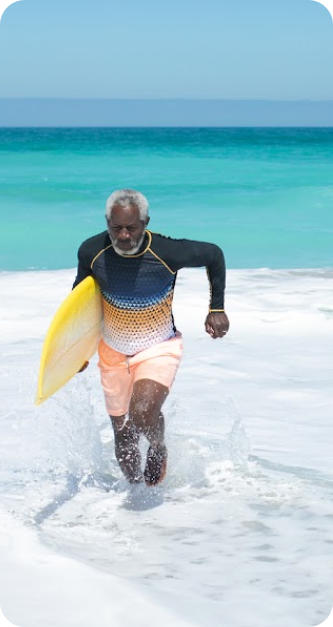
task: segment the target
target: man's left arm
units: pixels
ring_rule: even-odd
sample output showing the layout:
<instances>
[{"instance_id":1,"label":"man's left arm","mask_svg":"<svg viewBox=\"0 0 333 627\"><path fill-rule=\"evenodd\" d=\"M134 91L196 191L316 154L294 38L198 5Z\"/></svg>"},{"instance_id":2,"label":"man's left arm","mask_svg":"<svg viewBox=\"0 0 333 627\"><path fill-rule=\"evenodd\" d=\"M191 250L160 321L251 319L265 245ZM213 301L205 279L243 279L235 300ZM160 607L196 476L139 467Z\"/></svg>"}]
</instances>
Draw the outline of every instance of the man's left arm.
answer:
<instances>
[{"instance_id":1,"label":"man's left arm","mask_svg":"<svg viewBox=\"0 0 333 627\"><path fill-rule=\"evenodd\" d=\"M229 330L229 321L224 308L225 276L226 276L225 259L222 251L217 245L202 243L202 254L207 257L206 266L208 279L210 286L210 297L209 312L205 321L205 331L214 339L223 338Z\"/></svg>"},{"instance_id":2,"label":"man's left arm","mask_svg":"<svg viewBox=\"0 0 333 627\"><path fill-rule=\"evenodd\" d=\"M184 267L206 267L210 288L210 295L209 312L205 321L205 328L207 333L214 339L224 337L229 328L229 321L224 308L225 277L226 273L224 256L222 250L217 245L209 243L189 240L176 240L170 239L168 249L171 254L168 260L171 268L176 271Z\"/></svg>"}]
</instances>

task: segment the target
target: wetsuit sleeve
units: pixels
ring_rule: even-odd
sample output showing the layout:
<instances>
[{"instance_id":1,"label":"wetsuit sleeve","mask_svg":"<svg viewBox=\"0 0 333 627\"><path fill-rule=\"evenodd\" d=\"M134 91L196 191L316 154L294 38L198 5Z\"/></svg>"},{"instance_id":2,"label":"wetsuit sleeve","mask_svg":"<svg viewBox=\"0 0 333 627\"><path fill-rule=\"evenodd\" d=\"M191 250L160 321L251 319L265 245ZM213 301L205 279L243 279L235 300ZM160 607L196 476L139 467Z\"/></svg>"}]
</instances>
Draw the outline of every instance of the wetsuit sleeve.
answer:
<instances>
[{"instance_id":1,"label":"wetsuit sleeve","mask_svg":"<svg viewBox=\"0 0 333 627\"><path fill-rule=\"evenodd\" d=\"M90 266L90 260L85 249L86 247L83 245L81 245L78 251L78 263L77 274L74 282L72 288L73 289L83 280L88 276L92 274Z\"/></svg>"},{"instance_id":2,"label":"wetsuit sleeve","mask_svg":"<svg viewBox=\"0 0 333 627\"><path fill-rule=\"evenodd\" d=\"M77 274L73 285L73 289L75 287L88 276L93 275L92 263L97 254L111 243L107 231L103 231L103 232L93 236L82 243L79 248L78 253L78 263Z\"/></svg>"},{"instance_id":3,"label":"wetsuit sleeve","mask_svg":"<svg viewBox=\"0 0 333 627\"><path fill-rule=\"evenodd\" d=\"M225 273L226 275L224 255L220 247L214 244L184 239L180 240L165 238L161 239L159 245L161 257L174 272L182 268L189 267L206 267L208 277L210 286L210 311L220 311L224 309Z\"/></svg>"}]
</instances>

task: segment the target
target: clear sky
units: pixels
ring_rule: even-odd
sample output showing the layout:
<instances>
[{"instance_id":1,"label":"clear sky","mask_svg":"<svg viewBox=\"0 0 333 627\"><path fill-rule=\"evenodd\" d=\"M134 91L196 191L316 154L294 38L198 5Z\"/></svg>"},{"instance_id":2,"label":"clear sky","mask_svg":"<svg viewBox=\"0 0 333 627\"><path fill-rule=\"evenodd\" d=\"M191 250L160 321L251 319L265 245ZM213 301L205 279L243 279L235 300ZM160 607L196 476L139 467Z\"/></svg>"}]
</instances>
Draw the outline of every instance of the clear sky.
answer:
<instances>
[{"instance_id":1,"label":"clear sky","mask_svg":"<svg viewBox=\"0 0 333 627\"><path fill-rule=\"evenodd\" d=\"M308 0L169 0L24 0L9 7L0 24L0 97L131 98L147 98L306 99L333 99L333 25L330 15L323 6Z\"/></svg>"}]
</instances>

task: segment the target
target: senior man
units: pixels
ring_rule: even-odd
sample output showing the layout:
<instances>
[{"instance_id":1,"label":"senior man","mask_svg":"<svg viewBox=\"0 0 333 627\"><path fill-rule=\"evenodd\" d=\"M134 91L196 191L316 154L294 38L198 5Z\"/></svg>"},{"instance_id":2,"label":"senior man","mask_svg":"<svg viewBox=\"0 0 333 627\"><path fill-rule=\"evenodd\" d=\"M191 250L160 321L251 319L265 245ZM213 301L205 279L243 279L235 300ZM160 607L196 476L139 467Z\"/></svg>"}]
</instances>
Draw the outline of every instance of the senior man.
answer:
<instances>
[{"instance_id":1,"label":"senior man","mask_svg":"<svg viewBox=\"0 0 333 627\"><path fill-rule=\"evenodd\" d=\"M209 312L205 321L205 329L213 339L224 337L230 326L224 309L225 267L223 254L220 248L214 244L182 239L175 239L152 232L146 228L149 222L147 199L138 191L126 189L114 191L107 200L106 207L107 230L92 237L82 243L78 252L78 271L73 288L88 275L93 276L100 286L103 304L103 330L99 348L99 365L106 406L114 431L116 457L122 471L130 483L145 481L148 486L153 486L161 482L166 473L167 453L164 438L164 418L161 409L174 379L182 354L182 336L175 326L172 311L172 301L177 272L180 268L206 266L210 287ZM139 445L140 434L144 435L150 443L143 473Z\"/></svg>"}]
</instances>

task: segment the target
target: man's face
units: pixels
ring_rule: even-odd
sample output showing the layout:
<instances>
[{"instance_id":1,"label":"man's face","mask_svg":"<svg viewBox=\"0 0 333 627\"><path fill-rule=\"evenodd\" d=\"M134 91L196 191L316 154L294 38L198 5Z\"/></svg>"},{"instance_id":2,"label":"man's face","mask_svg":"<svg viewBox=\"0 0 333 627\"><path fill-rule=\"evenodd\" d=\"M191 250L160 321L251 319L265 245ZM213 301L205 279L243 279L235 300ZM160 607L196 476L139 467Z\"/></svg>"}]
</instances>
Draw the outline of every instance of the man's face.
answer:
<instances>
[{"instance_id":1,"label":"man's face","mask_svg":"<svg viewBox=\"0 0 333 627\"><path fill-rule=\"evenodd\" d=\"M123 255L136 254L140 247L144 238L145 228L149 220L149 217L146 221L140 220L139 210L135 207L130 205L123 207L116 205L113 208L110 219L107 220L108 230L113 247L118 254Z\"/></svg>"}]
</instances>

